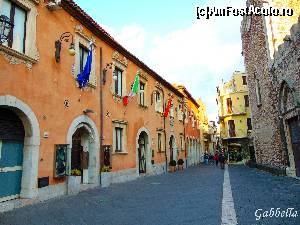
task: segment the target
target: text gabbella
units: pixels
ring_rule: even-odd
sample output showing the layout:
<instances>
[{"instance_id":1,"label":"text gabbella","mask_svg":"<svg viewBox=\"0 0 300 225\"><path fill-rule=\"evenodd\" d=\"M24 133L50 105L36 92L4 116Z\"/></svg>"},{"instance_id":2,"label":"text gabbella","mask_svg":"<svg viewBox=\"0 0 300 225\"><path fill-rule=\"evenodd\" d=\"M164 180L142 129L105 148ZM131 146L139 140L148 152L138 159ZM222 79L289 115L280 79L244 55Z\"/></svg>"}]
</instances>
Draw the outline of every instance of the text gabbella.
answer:
<instances>
[{"instance_id":1,"label":"text gabbella","mask_svg":"<svg viewBox=\"0 0 300 225\"><path fill-rule=\"evenodd\" d=\"M280 208L271 208L271 209L263 211L263 209L257 209L255 212L255 214L256 220L260 220L262 218L273 217L277 217L277 218L281 217L282 218L284 217L289 218L293 218L298 217L298 211L293 208L282 209Z\"/></svg>"}]
</instances>

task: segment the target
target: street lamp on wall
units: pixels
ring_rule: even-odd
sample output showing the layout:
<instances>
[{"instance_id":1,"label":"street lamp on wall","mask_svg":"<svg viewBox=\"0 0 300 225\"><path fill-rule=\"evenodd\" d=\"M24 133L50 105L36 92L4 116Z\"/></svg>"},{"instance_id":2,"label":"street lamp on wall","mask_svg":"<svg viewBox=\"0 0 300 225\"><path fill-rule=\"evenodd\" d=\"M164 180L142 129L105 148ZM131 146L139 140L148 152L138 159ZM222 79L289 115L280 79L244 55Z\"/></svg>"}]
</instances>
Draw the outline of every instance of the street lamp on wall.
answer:
<instances>
[{"instance_id":1,"label":"street lamp on wall","mask_svg":"<svg viewBox=\"0 0 300 225\"><path fill-rule=\"evenodd\" d=\"M107 63L104 69L103 68L103 72L102 83L105 84L106 82L106 74L108 69L112 69L112 63Z\"/></svg>"},{"instance_id":2,"label":"street lamp on wall","mask_svg":"<svg viewBox=\"0 0 300 225\"><path fill-rule=\"evenodd\" d=\"M55 52L55 56L56 62L60 62L60 57L61 47L62 41L69 42L71 37L71 42L68 51L71 56L74 56L76 52L73 38L74 40L72 33L68 32L64 32L60 37L60 39L56 41L55 42L55 47L56 51Z\"/></svg>"},{"instance_id":3,"label":"street lamp on wall","mask_svg":"<svg viewBox=\"0 0 300 225\"><path fill-rule=\"evenodd\" d=\"M0 44L4 44L3 43L7 42L12 29L13 29L14 25L7 16L3 15L1 15L0 18Z\"/></svg>"}]
</instances>

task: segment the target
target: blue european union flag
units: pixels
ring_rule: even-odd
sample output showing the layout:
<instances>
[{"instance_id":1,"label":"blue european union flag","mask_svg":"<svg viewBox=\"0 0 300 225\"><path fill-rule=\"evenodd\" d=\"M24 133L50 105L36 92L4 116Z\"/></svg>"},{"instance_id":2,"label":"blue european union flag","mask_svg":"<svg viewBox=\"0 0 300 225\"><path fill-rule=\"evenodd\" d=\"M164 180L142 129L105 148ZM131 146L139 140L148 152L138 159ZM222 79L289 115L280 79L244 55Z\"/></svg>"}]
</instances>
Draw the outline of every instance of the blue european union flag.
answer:
<instances>
[{"instance_id":1,"label":"blue european union flag","mask_svg":"<svg viewBox=\"0 0 300 225\"><path fill-rule=\"evenodd\" d=\"M90 46L90 47L87 58L86 63L83 70L77 75L77 81L79 85L80 89L81 88L87 85L91 71L92 63L92 46Z\"/></svg>"}]
</instances>

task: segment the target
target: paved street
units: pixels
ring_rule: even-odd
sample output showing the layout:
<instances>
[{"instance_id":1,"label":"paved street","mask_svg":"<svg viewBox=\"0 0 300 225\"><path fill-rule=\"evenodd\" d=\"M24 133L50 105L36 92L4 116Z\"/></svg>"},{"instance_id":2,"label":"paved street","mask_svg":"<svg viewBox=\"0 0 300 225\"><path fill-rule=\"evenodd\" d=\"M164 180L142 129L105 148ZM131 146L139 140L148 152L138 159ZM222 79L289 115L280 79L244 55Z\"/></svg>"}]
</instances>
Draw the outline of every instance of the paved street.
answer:
<instances>
[{"instance_id":1,"label":"paved street","mask_svg":"<svg viewBox=\"0 0 300 225\"><path fill-rule=\"evenodd\" d=\"M83 192L76 196L68 196L8 212L0 215L0 225L10 225L55 225L116 224L120 225L133 224L187 224L220 225L222 216L222 204L224 172L214 166L205 166L201 165L181 172L164 174L159 176L142 178L132 182L113 185L108 188ZM300 210L300 181L284 177L278 177L254 169L250 169L243 166L229 166L229 173L235 212L238 224L245 225L261 225L265 224L276 225L292 224L293 225L300 225L300 216L293 218L262 218L258 221L255 220L255 210L261 208L265 211L271 208L279 208L283 209L292 208Z\"/></svg>"}]
</instances>

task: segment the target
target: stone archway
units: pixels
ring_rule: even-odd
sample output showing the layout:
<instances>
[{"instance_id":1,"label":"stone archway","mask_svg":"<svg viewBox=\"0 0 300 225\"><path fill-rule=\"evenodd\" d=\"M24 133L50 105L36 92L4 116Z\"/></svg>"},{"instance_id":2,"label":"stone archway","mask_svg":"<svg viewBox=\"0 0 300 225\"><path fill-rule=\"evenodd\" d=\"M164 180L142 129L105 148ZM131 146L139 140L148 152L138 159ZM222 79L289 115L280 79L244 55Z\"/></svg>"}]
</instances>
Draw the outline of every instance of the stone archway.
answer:
<instances>
[{"instance_id":1,"label":"stone archway","mask_svg":"<svg viewBox=\"0 0 300 225\"><path fill-rule=\"evenodd\" d=\"M0 107L5 107L12 110L21 120L23 124L25 132L23 155L22 174L20 198L35 198L38 193L37 187L38 169L39 156L40 136L40 131L39 124L37 118L34 113L28 105L21 100L13 96L8 95L4 96L0 96Z\"/></svg>"},{"instance_id":2,"label":"stone archway","mask_svg":"<svg viewBox=\"0 0 300 225\"><path fill-rule=\"evenodd\" d=\"M280 115L280 125L281 137L283 144L284 142L284 147L283 156L286 161L287 167L287 174L290 176L300 176L300 146L299 139L300 128L299 121L300 113L299 108L297 112L297 106L300 105L297 101L296 93L292 87L287 81L283 80L281 83L279 92L278 97L278 107Z\"/></svg>"},{"instance_id":3,"label":"stone archway","mask_svg":"<svg viewBox=\"0 0 300 225\"><path fill-rule=\"evenodd\" d=\"M84 130L85 131L82 137L82 144L85 151L89 153L88 162L88 167L85 172L86 176L83 183L95 184L99 184L99 176L98 176L100 168L99 139L99 134L96 126L92 119L85 115L81 115L74 119L70 126L67 134L68 154L68 168L70 174L71 165L73 141L74 134L80 130Z\"/></svg>"},{"instance_id":4,"label":"stone archway","mask_svg":"<svg viewBox=\"0 0 300 225\"><path fill-rule=\"evenodd\" d=\"M147 128L143 127L138 130L136 138L136 172L137 176L138 176L143 173L140 173L140 168L139 164L140 164L139 150L140 152L139 148L142 147L141 144L144 146L145 168L146 168L145 173L152 173L153 171L151 160L152 156L151 147L152 142L150 141L152 140L149 132ZM140 142L143 138L144 143L143 144Z\"/></svg>"}]
</instances>

